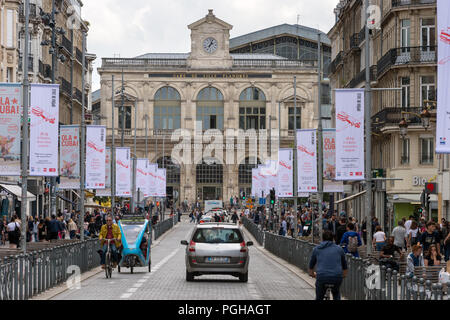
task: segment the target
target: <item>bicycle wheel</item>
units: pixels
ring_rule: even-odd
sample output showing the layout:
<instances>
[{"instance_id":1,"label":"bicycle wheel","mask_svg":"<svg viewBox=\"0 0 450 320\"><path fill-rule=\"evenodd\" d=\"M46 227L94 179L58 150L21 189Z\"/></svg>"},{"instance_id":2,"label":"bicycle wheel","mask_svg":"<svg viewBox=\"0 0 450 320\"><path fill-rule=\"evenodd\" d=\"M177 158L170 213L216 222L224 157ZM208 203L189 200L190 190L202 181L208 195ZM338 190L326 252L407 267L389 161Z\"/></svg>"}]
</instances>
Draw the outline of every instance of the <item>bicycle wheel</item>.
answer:
<instances>
[{"instance_id":1,"label":"bicycle wheel","mask_svg":"<svg viewBox=\"0 0 450 320\"><path fill-rule=\"evenodd\" d=\"M111 256L109 252L107 252L105 256L105 272L106 278L110 278L111 276Z\"/></svg>"}]
</instances>

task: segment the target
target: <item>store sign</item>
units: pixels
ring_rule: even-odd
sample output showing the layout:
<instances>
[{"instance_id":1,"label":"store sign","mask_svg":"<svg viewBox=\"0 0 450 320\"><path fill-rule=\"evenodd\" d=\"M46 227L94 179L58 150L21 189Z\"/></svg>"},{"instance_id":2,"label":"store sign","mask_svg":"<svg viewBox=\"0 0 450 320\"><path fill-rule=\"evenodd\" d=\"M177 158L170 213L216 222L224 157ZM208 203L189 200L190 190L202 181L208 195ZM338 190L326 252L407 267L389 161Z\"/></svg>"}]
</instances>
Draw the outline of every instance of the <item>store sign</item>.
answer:
<instances>
[{"instance_id":1,"label":"store sign","mask_svg":"<svg viewBox=\"0 0 450 320\"><path fill-rule=\"evenodd\" d=\"M8 84L4 83L0 85L0 147L1 151L0 156L0 176L21 176L21 114L22 112L21 107L22 103L21 86L20 84Z\"/></svg>"},{"instance_id":2,"label":"store sign","mask_svg":"<svg viewBox=\"0 0 450 320\"><path fill-rule=\"evenodd\" d=\"M86 189L105 189L105 180L106 148L106 126L87 126L86 129Z\"/></svg>"},{"instance_id":3,"label":"store sign","mask_svg":"<svg viewBox=\"0 0 450 320\"><path fill-rule=\"evenodd\" d=\"M450 1L446 0L437 0L437 20L438 46L437 83L438 87L437 92L437 112L436 145L436 153L450 153L450 69Z\"/></svg>"},{"instance_id":4,"label":"store sign","mask_svg":"<svg viewBox=\"0 0 450 320\"><path fill-rule=\"evenodd\" d=\"M310 193L317 192L317 144L316 131L315 129L311 130L307 129L308 130L297 130L297 160L298 168L297 172L298 180L298 193Z\"/></svg>"},{"instance_id":5,"label":"store sign","mask_svg":"<svg viewBox=\"0 0 450 320\"><path fill-rule=\"evenodd\" d=\"M63 190L66 189L71 189L80 190L80 159L79 136L80 130L78 125L65 125L60 127L60 181L59 188Z\"/></svg>"},{"instance_id":6,"label":"store sign","mask_svg":"<svg viewBox=\"0 0 450 320\"><path fill-rule=\"evenodd\" d=\"M364 89L340 89L336 91L336 180L343 181L359 181L365 179L364 170Z\"/></svg>"},{"instance_id":7,"label":"store sign","mask_svg":"<svg viewBox=\"0 0 450 320\"><path fill-rule=\"evenodd\" d=\"M424 177L415 176L412 178L413 182L413 186L425 186L425 184L431 179L422 178Z\"/></svg>"},{"instance_id":8,"label":"store sign","mask_svg":"<svg viewBox=\"0 0 450 320\"><path fill-rule=\"evenodd\" d=\"M51 84L31 84L30 117L30 157L29 162L30 172L30 176L44 176L57 177L59 173L58 166L59 142L58 143L59 133L59 85Z\"/></svg>"}]
</instances>

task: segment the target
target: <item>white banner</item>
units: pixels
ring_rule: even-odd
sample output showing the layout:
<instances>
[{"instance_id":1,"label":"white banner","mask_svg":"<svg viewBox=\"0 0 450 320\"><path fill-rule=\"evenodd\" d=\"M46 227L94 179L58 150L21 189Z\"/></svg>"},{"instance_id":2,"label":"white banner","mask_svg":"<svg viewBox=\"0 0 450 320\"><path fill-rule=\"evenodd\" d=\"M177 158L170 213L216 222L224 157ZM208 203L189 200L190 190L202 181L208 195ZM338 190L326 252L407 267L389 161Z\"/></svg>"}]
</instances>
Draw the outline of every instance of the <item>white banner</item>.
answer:
<instances>
[{"instance_id":1,"label":"white banner","mask_svg":"<svg viewBox=\"0 0 450 320\"><path fill-rule=\"evenodd\" d=\"M60 127L60 157L59 161L60 165L60 178L59 189L71 189L80 190L80 159L79 136L80 130L78 125L65 125Z\"/></svg>"},{"instance_id":2,"label":"white banner","mask_svg":"<svg viewBox=\"0 0 450 320\"><path fill-rule=\"evenodd\" d=\"M278 174L278 161L276 160L269 160L266 165L263 169L263 173L267 178L267 185L269 194L270 196L270 190L275 189L275 195L277 194Z\"/></svg>"},{"instance_id":3,"label":"white banner","mask_svg":"<svg viewBox=\"0 0 450 320\"><path fill-rule=\"evenodd\" d=\"M251 196L254 197L255 197L258 192L259 186L258 169L259 168L252 168L252 181Z\"/></svg>"},{"instance_id":4,"label":"white banner","mask_svg":"<svg viewBox=\"0 0 450 320\"><path fill-rule=\"evenodd\" d=\"M110 197L111 195L111 148L107 147L106 149L105 160L105 189L98 189L96 190L96 194L97 196L101 196Z\"/></svg>"},{"instance_id":5,"label":"white banner","mask_svg":"<svg viewBox=\"0 0 450 320\"><path fill-rule=\"evenodd\" d=\"M146 193L147 194L148 194L147 190L148 184L147 185L148 167L148 159L137 159L136 162L136 191L139 191L138 190L143 193L145 198Z\"/></svg>"},{"instance_id":6,"label":"white banner","mask_svg":"<svg viewBox=\"0 0 450 320\"><path fill-rule=\"evenodd\" d=\"M342 181L351 180L364 180L365 177L364 172L364 89L340 89L336 91L336 180Z\"/></svg>"},{"instance_id":7,"label":"white banner","mask_svg":"<svg viewBox=\"0 0 450 320\"><path fill-rule=\"evenodd\" d=\"M157 197L158 195L158 189L157 176L158 164L153 163L149 163L148 167L147 186L148 196L151 197Z\"/></svg>"},{"instance_id":8,"label":"white banner","mask_svg":"<svg viewBox=\"0 0 450 320\"><path fill-rule=\"evenodd\" d=\"M0 154L0 176L21 176L21 133L22 95L21 84L2 83L0 86Z\"/></svg>"},{"instance_id":9,"label":"white banner","mask_svg":"<svg viewBox=\"0 0 450 320\"><path fill-rule=\"evenodd\" d=\"M450 153L450 71L450 0L437 0L437 16L438 44L437 85L437 112L436 153Z\"/></svg>"},{"instance_id":10,"label":"white banner","mask_svg":"<svg viewBox=\"0 0 450 320\"><path fill-rule=\"evenodd\" d=\"M278 152L279 164L278 168L277 183L277 196L280 198L288 198L293 197L293 149L280 149Z\"/></svg>"},{"instance_id":11,"label":"white banner","mask_svg":"<svg viewBox=\"0 0 450 320\"><path fill-rule=\"evenodd\" d=\"M130 148L116 148L116 178L115 176L116 184L116 196L122 197L126 197L131 198L131 167L130 152Z\"/></svg>"},{"instance_id":12,"label":"white banner","mask_svg":"<svg viewBox=\"0 0 450 320\"><path fill-rule=\"evenodd\" d=\"M336 129L323 129L323 179L324 177L323 186L323 191L329 193L344 192L344 186L342 181L331 181L335 179L336 173Z\"/></svg>"},{"instance_id":13,"label":"white banner","mask_svg":"<svg viewBox=\"0 0 450 320\"><path fill-rule=\"evenodd\" d=\"M30 157L29 161L30 171L30 176L58 176L59 172L58 167L58 157L59 145L58 141L59 135L59 85L53 84L31 84L30 115Z\"/></svg>"},{"instance_id":14,"label":"white banner","mask_svg":"<svg viewBox=\"0 0 450 320\"><path fill-rule=\"evenodd\" d=\"M105 181L106 145L106 126L87 126L86 129L86 189L105 189Z\"/></svg>"},{"instance_id":15,"label":"white banner","mask_svg":"<svg viewBox=\"0 0 450 320\"><path fill-rule=\"evenodd\" d=\"M156 173L157 177L157 193L158 197L166 197L166 169L162 169L158 168Z\"/></svg>"},{"instance_id":16,"label":"white banner","mask_svg":"<svg viewBox=\"0 0 450 320\"><path fill-rule=\"evenodd\" d=\"M298 168L297 172L298 178L298 193L312 193L317 192L317 145L316 130L314 129L311 130L308 129L304 130L297 130L297 158Z\"/></svg>"},{"instance_id":17,"label":"white banner","mask_svg":"<svg viewBox=\"0 0 450 320\"><path fill-rule=\"evenodd\" d=\"M264 165L260 165L259 164L258 169L259 187L256 196L260 198L264 198L268 195L269 191L269 181L268 176L264 175L264 170L265 166Z\"/></svg>"}]
</instances>

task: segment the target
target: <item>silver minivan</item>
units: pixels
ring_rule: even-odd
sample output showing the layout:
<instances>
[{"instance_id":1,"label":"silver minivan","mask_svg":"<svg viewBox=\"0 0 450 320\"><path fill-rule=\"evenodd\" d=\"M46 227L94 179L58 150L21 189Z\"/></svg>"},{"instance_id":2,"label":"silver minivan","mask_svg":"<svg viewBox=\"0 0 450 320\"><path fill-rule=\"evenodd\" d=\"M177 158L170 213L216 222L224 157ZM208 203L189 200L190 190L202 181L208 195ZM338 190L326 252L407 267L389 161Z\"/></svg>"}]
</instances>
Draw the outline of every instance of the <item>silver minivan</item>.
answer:
<instances>
[{"instance_id":1,"label":"silver minivan","mask_svg":"<svg viewBox=\"0 0 450 320\"><path fill-rule=\"evenodd\" d=\"M195 276L210 274L216 274L231 275L239 278L241 282L248 282L248 270L249 260L248 247L254 244L252 241L245 242L242 232L239 226L229 223L204 223L196 226L189 241L184 240L180 243L187 246L185 259L186 267L186 281L193 281Z\"/></svg>"}]
</instances>

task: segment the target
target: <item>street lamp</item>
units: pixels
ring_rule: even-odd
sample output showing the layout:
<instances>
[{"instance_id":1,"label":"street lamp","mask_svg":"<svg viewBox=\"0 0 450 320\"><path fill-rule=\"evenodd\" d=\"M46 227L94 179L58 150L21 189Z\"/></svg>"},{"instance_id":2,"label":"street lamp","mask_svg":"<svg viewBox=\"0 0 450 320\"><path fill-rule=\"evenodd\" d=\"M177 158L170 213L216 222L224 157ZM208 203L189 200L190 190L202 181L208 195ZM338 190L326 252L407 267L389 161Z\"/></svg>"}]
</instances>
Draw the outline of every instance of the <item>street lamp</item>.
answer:
<instances>
[{"instance_id":1,"label":"street lamp","mask_svg":"<svg viewBox=\"0 0 450 320\"><path fill-rule=\"evenodd\" d=\"M402 112L402 117L404 114L408 114L413 115L420 118L421 119L422 127L426 130L430 129L431 122L431 118L432 116L427 107L419 114L411 112ZM405 139L407 134L408 126L409 126L407 121L405 118L401 118L403 119L399 122L400 134L403 140L404 139Z\"/></svg>"},{"instance_id":2,"label":"street lamp","mask_svg":"<svg viewBox=\"0 0 450 320\"><path fill-rule=\"evenodd\" d=\"M403 118L400 122L399 124L400 130L400 134L403 140L406 138L407 134L408 125L407 121Z\"/></svg>"},{"instance_id":3,"label":"street lamp","mask_svg":"<svg viewBox=\"0 0 450 320\"><path fill-rule=\"evenodd\" d=\"M422 121L422 125L425 129L427 131L430 126L431 113L427 110L429 109L425 109L421 112L420 117Z\"/></svg>"}]
</instances>

